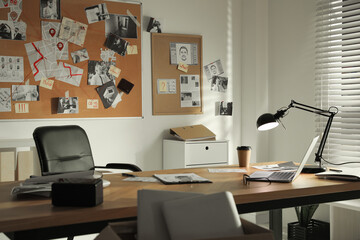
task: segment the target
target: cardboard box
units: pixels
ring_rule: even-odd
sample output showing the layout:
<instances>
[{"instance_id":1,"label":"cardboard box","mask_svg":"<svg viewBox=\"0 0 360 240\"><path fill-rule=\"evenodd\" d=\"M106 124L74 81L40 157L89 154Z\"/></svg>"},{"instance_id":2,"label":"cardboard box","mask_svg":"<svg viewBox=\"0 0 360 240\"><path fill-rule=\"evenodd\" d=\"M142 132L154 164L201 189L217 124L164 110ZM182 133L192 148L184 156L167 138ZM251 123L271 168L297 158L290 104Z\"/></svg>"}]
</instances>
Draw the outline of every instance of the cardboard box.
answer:
<instances>
[{"instance_id":1,"label":"cardboard box","mask_svg":"<svg viewBox=\"0 0 360 240\"><path fill-rule=\"evenodd\" d=\"M212 140L216 140L216 135L203 125L195 125L191 126L188 126L175 128L171 128L170 130L170 134L184 141L191 141Z\"/></svg>"},{"instance_id":2,"label":"cardboard box","mask_svg":"<svg viewBox=\"0 0 360 240\"><path fill-rule=\"evenodd\" d=\"M14 181L15 179L15 152L0 152L0 182Z\"/></svg>"},{"instance_id":3,"label":"cardboard box","mask_svg":"<svg viewBox=\"0 0 360 240\"><path fill-rule=\"evenodd\" d=\"M133 240L137 239L136 237L137 229L137 225L136 221L127 221L125 222L109 223L109 225L103 229L100 233L95 239L96 240ZM218 239L206 239L208 240L274 240L273 236L272 231L268 230L250 222L243 219L241 219L242 224L245 234L240 236Z\"/></svg>"},{"instance_id":4,"label":"cardboard box","mask_svg":"<svg viewBox=\"0 0 360 240\"><path fill-rule=\"evenodd\" d=\"M24 180L28 178L32 175L34 174L34 159L33 155L34 155L32 151L20 151L22 152L18 152L17 162L16 175L16 180L19 181Z\"/></svg>"}]
</instances>

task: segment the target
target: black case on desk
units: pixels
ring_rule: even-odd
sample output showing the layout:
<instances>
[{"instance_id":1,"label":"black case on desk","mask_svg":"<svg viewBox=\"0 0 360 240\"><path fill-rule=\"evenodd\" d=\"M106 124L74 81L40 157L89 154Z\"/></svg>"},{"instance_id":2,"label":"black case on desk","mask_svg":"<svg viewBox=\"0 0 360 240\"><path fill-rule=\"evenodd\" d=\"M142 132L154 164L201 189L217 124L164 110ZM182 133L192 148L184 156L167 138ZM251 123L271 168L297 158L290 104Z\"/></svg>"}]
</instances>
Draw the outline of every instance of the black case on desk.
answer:
<instances>
[{"instance_id":1,"label":"black case on desk","mask_svg":"<svg viewBox=\"0 0 360 240\"><path fill-rule=\"evenodd\" d=\"M95 180L90 180L80 183L76 183L60 182L52 184L52 204L55 206L77 206L90 207L98 205L103 202L103 188L102 179L93 179Z\"/></svg>"}]
</instances>

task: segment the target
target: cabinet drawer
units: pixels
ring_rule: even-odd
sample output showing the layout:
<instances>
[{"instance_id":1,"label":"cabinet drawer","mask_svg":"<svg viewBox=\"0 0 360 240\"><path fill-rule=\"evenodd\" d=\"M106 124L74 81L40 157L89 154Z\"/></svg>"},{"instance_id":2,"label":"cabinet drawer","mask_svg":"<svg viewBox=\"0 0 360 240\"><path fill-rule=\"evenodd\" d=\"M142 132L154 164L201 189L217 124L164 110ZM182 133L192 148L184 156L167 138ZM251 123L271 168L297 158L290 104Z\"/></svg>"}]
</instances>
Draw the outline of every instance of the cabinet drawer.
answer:
<instances>
[{"instance_id":1,"label":"cabinet drawer","mask_svg":"<svg viewBox=\"0 0 360 240\"><path fill-rule=\"evenodd\" d=\"M207 143L191 144L187 144L185 148L185 155L186 163L185 161L186 166L196 165L203 164L207 164L222 163L227 164L228 158L227 153L228 155L227 142L220 142L218 143Z\"/></svg>"}]
</instances>

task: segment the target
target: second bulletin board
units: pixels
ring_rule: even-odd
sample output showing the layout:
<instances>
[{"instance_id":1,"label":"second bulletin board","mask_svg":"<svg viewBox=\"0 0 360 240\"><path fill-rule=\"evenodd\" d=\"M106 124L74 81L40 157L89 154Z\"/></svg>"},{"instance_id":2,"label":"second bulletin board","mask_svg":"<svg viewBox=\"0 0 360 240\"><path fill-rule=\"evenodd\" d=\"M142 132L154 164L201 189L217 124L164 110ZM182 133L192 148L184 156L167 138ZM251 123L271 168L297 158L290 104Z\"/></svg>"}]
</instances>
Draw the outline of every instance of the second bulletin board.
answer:
<instances>
[{"instance_id":1,"label":"second bulletin board","mask_svg":"<svg viewBox=\"0 0 360 240\"><path fill-rule=\"evenodd\" d=\"M141 73L141 4L117 1L83 0L53 0L57 5L60 10L61 17L57 19L42 19L41 5L45 5L47 1L39 0L23 0L21 15L17 21L26 23L26 39L20 40L15 40L0 38L1 49L0 50L0 56L15 56L23 58L24 81L13 83L4 81L0 81L0 88L5 88L12 89L12 85L40 85L40 81L35 80L26 49L25 44L37 42L42 40L42 21L61 23L61 19L65 17L87 25L87 30L85 40L82 47L78 45L68 42L68 52L69 56L68 60L57 60L59 65L65 63L84 70L78 87L53 78L54 82L52 90L38 86L39 92L39 101L11 101L11 111L0 111L0 119L30 119L73 118L96 118L119 117L142 117ZM88 84L89 75L88 68L90 68L89 61L103 61L101 55L104 50L108 50L105 44L107 38L104 31L110 31L105 20L89 23L85 9L100 4L106 4L108 13L118 19L116 24L120 25L120 16L124 17L128 24L135 24L136 34L129 38L123 37L131 48L135 46L137 51L122 56L116 52L114 55L116 59L108 60L114 62L111 64L122 70L120 76L113 78L117 87L122 77L134 85L130 93L122 95L122 99L115 108L111 107L105 108L96 89L98 86ZM67 91L69 97L78 97L78 113L66 114L58 114L58 103L60 97L66 97ZM88 60L75 63L71 56L71 53L85 48L88 53ZM9 19L11 8L4 8L3 5L0 9L0 21ZM28 113L16 113L15 105L18 103L25 103L28 107ZM98 108L89 108L88 99L98 99ZM126 25L124 25L117 30L126 30ZM134 17L137 21L132 21L130 17ZM117 88L118 92L122 92Z\"/></svg>"},{"instance_id":2,"label":"second bulletin board","mask_svg":"<svg viewBox=\"0 0 360 240\"><path fill-rule=\"evenodd\" d=\"M153 99L153 115L174 115L197 114L203 114L202 108L203 104L202 97L202 36L198 35L175 34L159 33L152 33L152 77ZM189 62L184 66L188 69L179 70L182 63L181 55L183 51L188 55L188 59L182 60Z\"/></svg>"}]
</instances>

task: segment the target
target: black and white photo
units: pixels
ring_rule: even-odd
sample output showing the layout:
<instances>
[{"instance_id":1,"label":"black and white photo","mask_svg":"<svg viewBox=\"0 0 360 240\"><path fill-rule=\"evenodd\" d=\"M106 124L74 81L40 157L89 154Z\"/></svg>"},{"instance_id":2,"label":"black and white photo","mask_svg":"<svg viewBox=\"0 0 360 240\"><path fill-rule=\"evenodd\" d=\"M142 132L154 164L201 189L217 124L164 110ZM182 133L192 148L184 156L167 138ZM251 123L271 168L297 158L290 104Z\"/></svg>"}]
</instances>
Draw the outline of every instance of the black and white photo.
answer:
<instances>
[{"instance_id":1,"label":"black and white photo","mask_svg":"<svg viewBox=\"0 0 360 240\"><path fill-rule=\"evenodd\" d=\"M163 20L159 19L154 19L156 18L151 17L149 21L148 27L147 28L147 32L151 32L162 33L162 29L163 25L162 27Z\"/></svg>"},{"instance_id":2,"label":"black and white photo","mask_svg":"<svg viewBox=\"0 0 360 240\"><path fill-rule=\"evenodd\" d=\"M60 0L40 0L40 17L43 19L60 19Z\"/></svg>"},{"instance_id":3,"label":"black and white photo","mask_svg":"<svg viewBox=\"0 0 360 240\"><path fill-rule=\"evenodd\" d=\"M37 85L12 85L12 100L15 101L39 101L39 86Z\"/></svg>"},{"instance_id":4,"label":"black and white photo","mask_svg":"<svg viewBox=\"0 0 360 240\"><path fill-rule=\"evenodd\" d=\"M135 22L128 15L124 15L110 14L108 19L105 20L105 35L107 38L109 34L112 33L122 38L137 38L137 26ZM135 15L134 17L136 19L137 19Z\"/></svg>"},{"instance_id":5,"label":"black and white photo","mask_svg":"<svg viewBox=\"0 0 360 240\"><path fill-rule=\"evenodd\" d=\"M170 58L171 64L175 64L177 65L181 63L189 65L198 65L198 49L197 44L193 43L175 43L171 42L170 45Z\"/></svg>"},{"instance_id":6,"label":"black and white photo","mask_svg":"<svg viewBox=\"0 0 360 240\"><path fill-rule=\"evenodd\" d=\"M110 18L107 8L106 4L104 3L102 3L100 4L85 8L85 10L88 22L90 24L105 20Z\"/></svg>"},{"instance_id":7,"label":"black and white photo","mask_svg":"<svg viewBox=\"0 0 360 240\"><path fill-rule=\"evenodd\" d=\"M110 66L113 65L114 67L115 63L113 62L95 61L91 60L89 61L88 62L88 85L102 85L110 81L116 80L115 79L115 77L109 73Z\"/></svg>"},{"instance_id":8,"label":"black and white photo","mask_svg":"<svg viewBox=\"0 0 360 240\"><path fill-rule=\"evenodd\" d=\"M58 100L58 109L57 113L60 114L68 114L79 113L79 107L78 98L76 97L67 97L69 98L64 97L60 97Z\"/></svg>"},{"instance_id":9,"label":"black and white photo","mask_svg":"<svg viewBox=\"0 0 360 240\"><path fill-rule=\"evenodd\" d=\"M71 56L74 64L84 61L89 60L89 55L86 48L84 48L73 52L71 52Z\"/></svg>"},{"instance_id":10,"label":"black and white photo","mask_svg":"<svg viewBox=\"0 0 360 240\"><path fill-rule=\"evenodd\" d=\"M222 65L220 60L216 60L216 61L209 64L205 66L204 65L204 70L208 80L211 80L214 76L218 76L224 73Z\"/></svg>"},{"instance_id":11,"label":"black and white photo","mask_svg":"<svg viewBox=\"0 0 360 240\"><path fill-rule=\"evenodd\" d=\"M221 103L220 101L219 114L219 115L230 116L232 116L233 103L232 102L228 102L222 101Z\"/></svg>"},{"instance_id":12,"label":"black and white photo","mask_svg":"<svg viewBox=\"0 0 360 240\"><path fill-rule=\"evenodd\" d=\"M106 41L105 46L110 49L122 56L125 56L127 48L127 47L129 44L129 42L123 39L119 36L112 33L110 33L107 38Z\"/></svg>"},{"instance_id":13,"label":"black and white photo","mask_svg":"<svg viewBox=\"0 0 360 240\"><path fill-rule=\"evenodd\" d=\"M26 28L27 26L25 22L14 22L10 21L0 20L0 39L17 40L26 40Z\"/></svg>"},{"instance_id":14,"label":"black and white photo","mask_svg":"<svg viewBox=\"0 0 360 240\"><path fill-rule=\"evenodd\" d=\"M227 77L214 76L211 81L211 91L221 92L225 92L227 91L228 79Z\"/></svg>"},{"instance_id":15,"label":"black and white photo","mask_svg":"<svg viewBox=\"0 0 360 240\"><path fill-rule=\"evenodd\" d=\"M109 81L103 85L96 88L96 89L103 104L105 108L108 108L114 103L115 99L119 93L114 83L114 81Z\"/></svg>"}]
</instances>

